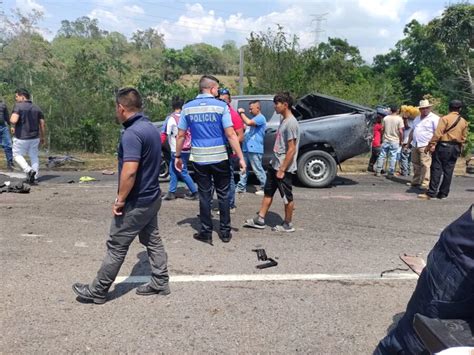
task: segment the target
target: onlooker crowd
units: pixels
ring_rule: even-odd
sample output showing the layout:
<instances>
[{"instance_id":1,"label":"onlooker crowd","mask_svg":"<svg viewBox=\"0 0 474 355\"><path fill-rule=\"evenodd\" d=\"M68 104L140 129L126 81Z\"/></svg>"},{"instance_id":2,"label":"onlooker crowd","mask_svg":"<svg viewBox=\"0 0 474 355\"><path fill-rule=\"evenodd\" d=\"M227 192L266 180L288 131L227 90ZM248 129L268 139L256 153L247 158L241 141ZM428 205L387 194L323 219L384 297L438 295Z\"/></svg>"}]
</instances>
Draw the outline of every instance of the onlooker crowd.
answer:
<instances>
[{"instance_id":1,"label":"onlooker crowd","mask_svg":"<svg viewBox=\"0 0 474 355\"><path fill-rule=\"evenodd\" d=\"M455 165L463 146L467 139L468 125L467 121L461 117L462 102L458 100L452 100L449 105L449 114L441 118L431 111L433 106L426 98L419 102L419 107L407 106L402 106L400 111L397 106L390 106L390 114L382 107L378 107L376 111L377 116L373 128L372 154L369 161L368 171L375 172L376 177L384 173L387 156L389 157L388 177L395 175L406 176L411 176L411 165L413 165L413 176L411 181L407 183L408 186L422 190L418 197L426 200L436 197L440 199L447 198ZM397 161L399 165L399 172L394 172Z\"/></svg>"}]
</instances>

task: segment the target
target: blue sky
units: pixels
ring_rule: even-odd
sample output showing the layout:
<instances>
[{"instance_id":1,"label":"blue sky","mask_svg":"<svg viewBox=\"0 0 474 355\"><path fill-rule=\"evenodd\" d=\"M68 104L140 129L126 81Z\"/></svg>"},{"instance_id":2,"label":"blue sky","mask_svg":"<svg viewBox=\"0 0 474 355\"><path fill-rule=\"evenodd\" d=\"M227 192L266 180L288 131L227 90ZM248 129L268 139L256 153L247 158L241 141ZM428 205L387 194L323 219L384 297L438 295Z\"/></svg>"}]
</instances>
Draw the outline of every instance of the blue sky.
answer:
<instances>
[{"instance_id":1,"label":"blue sky","mask_svg":"<svg viewBox=\"0 0 474 355\"><path fill-rule=\"evenodd\" d=\"M51 40L59 29L61 20L74 20L82 16L97 18L102 29L121 32L128 37L138 29L155 28L165 35L165 42L168 47L180 48L187 44L204 42L220 47L225 40L235 40L238 45L244 44L251 31L265 31L268 27L275 28L277 24L282 24L287 32L298 35L302 47L312 46L317 39L315 31L316 27L315 16L325 14L321 25L320 42L330 37L346 38L350 44L358 46L364 58L370 63L374 55L387 52L402 37L404 25L412 19L425 23L440 15L449 2L445 0L320 0L267 0L219 1L215 0L197 1L177 0L173 1L115 0L3 0L3 9L6 15L15 7L26 11L37 8L45 14L39 30L46 38Z\"/></svg>"}]
</instances>

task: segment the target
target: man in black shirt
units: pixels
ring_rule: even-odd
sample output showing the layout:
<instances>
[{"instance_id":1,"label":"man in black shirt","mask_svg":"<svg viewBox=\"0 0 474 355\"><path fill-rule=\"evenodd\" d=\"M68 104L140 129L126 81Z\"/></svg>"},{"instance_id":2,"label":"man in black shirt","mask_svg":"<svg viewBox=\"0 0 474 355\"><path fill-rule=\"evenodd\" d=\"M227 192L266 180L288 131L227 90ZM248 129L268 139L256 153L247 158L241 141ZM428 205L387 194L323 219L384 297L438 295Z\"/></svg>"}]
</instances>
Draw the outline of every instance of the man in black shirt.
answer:
<instances>
[{"instance_id":1,"label":"man in black shirt","mask_svg":"<svg viewBox=\"0 0 474 355\"><path fill-rule=\"evenodd\" d=\"M14 107L12 115L10 119L10 124L14 127L13 150L13 156L15 161L25 173L27 177L27 182L34 183L37 178L39 169L39 160L38 153L40 144L44 145L45 129L44 115L38 106L34 105L31 101L29 92L25 89L17 89L15 93L15 99L16 103ZM31 161L31 167L27 162L24 157L27 153Z\"/></svg>"},{"instance_id":2,"label":"man in black shirt","mask_svg":"<svg viewBox=\"0 0 474 355\"><path fill-rule=\"evenodd\" d=\"M11 139L8 124L9 126L9 117L8 110L6 104L2 101L0 101L0 144L4 148L5 155L7 162L7 166L8 170L13 171L13 156L12 152Z\"/></svg>"}]
</instances>

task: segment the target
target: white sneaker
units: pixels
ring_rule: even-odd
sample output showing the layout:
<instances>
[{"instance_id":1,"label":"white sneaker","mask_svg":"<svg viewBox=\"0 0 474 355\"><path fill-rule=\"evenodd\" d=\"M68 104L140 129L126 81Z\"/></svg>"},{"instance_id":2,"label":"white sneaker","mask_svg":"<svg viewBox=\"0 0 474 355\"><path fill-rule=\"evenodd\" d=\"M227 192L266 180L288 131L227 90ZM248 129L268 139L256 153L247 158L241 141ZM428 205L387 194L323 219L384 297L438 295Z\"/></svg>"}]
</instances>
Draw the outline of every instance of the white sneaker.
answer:
<instances>
[{"instance_id":1,"label":"white sneaker","mask_svg":"<svg viewBox=\"0 0 474 355\"><path fill-rule=\"evenodd\" d=\"M255 193L255 195L262 196L264 196L264 190L257 190Z\"/></svg>"}]
</instances>

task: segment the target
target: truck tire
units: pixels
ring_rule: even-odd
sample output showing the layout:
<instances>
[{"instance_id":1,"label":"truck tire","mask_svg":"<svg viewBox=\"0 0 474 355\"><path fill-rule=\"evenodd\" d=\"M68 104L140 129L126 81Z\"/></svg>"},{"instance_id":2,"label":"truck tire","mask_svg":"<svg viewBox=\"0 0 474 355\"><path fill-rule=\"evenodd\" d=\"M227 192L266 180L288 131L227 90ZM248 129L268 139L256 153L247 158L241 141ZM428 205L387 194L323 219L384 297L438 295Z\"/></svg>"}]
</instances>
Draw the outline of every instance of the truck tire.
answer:
<instances>
[{"instance_id":1,"label":"truck tire","mask_svg":"<svg viewBox=\"0 0 474 355\"><path fill-rule=\"evenodd\" d=\"M161 163L160 165L159 180L162 181L168 181L170 177L169 172L169 161L162 157Z\"/></svg>"},{"instance_id":2,"label":"truck tire","mask_svg":"<svg viewBox=\"0 0 474 355\"><path fill-rule=\"evenodd\" d=\"M304 153L298 160L298 165L297 176L302 184L308 187L314 187L321 188L329 186L336 176L337 166L335 159L327 152L320 150L315 150Z\"/></svg>"}]
</instances>

